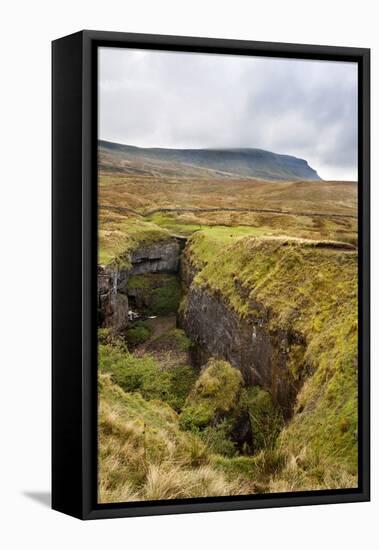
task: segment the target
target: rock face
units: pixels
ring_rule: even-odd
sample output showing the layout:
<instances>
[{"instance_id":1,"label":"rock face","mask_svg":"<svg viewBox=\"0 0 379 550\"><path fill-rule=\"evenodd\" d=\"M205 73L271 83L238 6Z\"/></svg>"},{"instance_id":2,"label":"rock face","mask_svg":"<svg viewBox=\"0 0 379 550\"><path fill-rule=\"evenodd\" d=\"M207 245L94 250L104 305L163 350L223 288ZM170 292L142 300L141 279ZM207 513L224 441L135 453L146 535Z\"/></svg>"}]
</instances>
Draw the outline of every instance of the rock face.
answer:
<instances>
[{"instance_id":1,"label":"rock face","mask_svg":"<svg viewBox=\"0 0 379 550\"><path fill-rule=\"evenodd\" d=\"M176 239L171 239L164 242L159 242L145 246L140 247L131 254L131 265L132 263L131 274L133 275L149 273L177 273L179 268L180 245Z\"/></svg>"},{"instance_id":2,"label":"rock face","mask_svg":"<svg viewBox=\"0 0 379 550\"><path fill-rule=\"evenodd\" d=\"M273 332L268 329L268 312L257 303L253 309L259 314L243 319L226 303L220 294L214 293L204 286L199 286L192 282L194 268L183 258L182 274L188 286L186 305L180 316L180 324L194 343L194 362L201 366L212 356L224 359L240 370L247 385L258 385L270 392L274 400L282 409L286 417L290 415L299 385L290 372L291 347L295 343L297 351L303 344L301 337L284 330Z\"/></svg>"},{"instance_id":3,"label":"rock face","mask_svg":"<svg viewBox=\"0 0 379 550\"><path fill-rule=\"evenodd\" d=\"M117 291L119 286L127 277L127 270L118 271L117 267L110 267L104 268L98 265L97 281L98 279L98 322L99 326L110 328L117 332L126 327L128 320L128 296Z\"/></svg>"},{"instance_id":4,"label":"rock face","mask_svg":"<svg viewBox=\"0 0 379 550\"><path fill-rule=\"evenodd\" d=\"M130 266L123 268L119 268L116 263L104 267L98 265L97 281L98 279L98 314L99 326L111 328L116 332L122 331L128 325L128 307L127 284L130 276L148 273L167 274L178 272L181 247L177 239L173 238L171 239L141 246L130 254L126 263Z\"/></svg>"}]
</instances>

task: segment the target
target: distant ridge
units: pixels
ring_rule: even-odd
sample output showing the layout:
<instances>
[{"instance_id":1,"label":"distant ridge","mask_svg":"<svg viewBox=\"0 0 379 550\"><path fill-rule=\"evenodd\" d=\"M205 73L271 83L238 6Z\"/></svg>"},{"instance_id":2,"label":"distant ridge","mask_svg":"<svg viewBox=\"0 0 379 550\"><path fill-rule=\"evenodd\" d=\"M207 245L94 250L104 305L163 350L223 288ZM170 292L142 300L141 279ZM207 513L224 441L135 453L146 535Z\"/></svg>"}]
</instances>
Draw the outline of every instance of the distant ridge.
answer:
<instances>
[{"instance_id":1,"label":"distant ridge","mask_svg":"<svg viewBox=\"0 0 379 550\"><path fill-rule=\"evenodd\" d=\"M139 166L138 171L143 170L142 166L147 165L150 170L154 168L159 172L171 171L176 170L179 174L181 169L187 174L193 170L195 176L207 171L207 176L229 176L245 178L257 178L267 180L307 180L312 181L321 179L315 170L304 159L300 159L290 155L279 154L257 148L203 149L183 149L143 148L111 142L99 139L98 145L101 153L101 166L105 169L114 170L118 165L121 171L130 171L130 163L136 162Z\"/></svg>"}]
</instances>

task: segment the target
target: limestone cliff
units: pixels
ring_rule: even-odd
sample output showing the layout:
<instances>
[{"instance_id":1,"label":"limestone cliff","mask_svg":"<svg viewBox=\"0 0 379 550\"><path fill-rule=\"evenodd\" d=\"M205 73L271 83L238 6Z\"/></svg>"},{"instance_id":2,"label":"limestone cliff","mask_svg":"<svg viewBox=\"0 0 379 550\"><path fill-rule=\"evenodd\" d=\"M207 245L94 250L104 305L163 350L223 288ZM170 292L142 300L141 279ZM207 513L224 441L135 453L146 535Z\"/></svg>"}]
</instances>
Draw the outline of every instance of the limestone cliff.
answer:
<instances>
[{"instance_id":1,"label":"limestone cliff","mask_svg":"<svg viewBox=\"0 0 379 550\"><path fill-rule=\"evenodd\" d=\"M180 246L176 237L140 246L129 254L123 261L120 267L116 261L106 266L98 266L98 309L99 325L112 328L117 332L125 328L128 323L128 282L131 276L147 274L168 274L177 273L179 268Z\"/></svg>"},{"instance_id":2,"label":"limestone cliff","mask_svg":"<svg viewBox=\"0 0 379 550\"><path fill-rule=\"evenodd\" d=\"M196 273L196 269L187 256L183 256L181 271L183 280L186 286L186 294L180 316L180 325L195 344L194 351L194 361L201 366L211 357L225 359L241 371L246 385L258 385L268 390L287 416L291 415L293 403L299 386L299 380L295 379L289 368L293 347L296 347L297 361L303 361L304 341L300 334L296 334L285 329L272 331L268 325L269 312L261 305L257 303L250 305L255 314L242 318L219 293L205 286L194 283L193 279Z\"/></svg>"}]
</instances>

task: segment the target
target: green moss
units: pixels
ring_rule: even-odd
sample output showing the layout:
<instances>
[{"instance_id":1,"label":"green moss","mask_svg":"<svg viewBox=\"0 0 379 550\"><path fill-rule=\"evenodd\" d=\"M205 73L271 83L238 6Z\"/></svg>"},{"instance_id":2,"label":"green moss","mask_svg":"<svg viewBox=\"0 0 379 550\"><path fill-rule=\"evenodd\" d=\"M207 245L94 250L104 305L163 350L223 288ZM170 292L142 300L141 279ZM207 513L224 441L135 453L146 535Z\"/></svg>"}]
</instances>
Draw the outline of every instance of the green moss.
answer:
<instances>
[{"instance_id":1,"label":"green moss","mask_svg":"<svg viewBox=\"0 0 379 550\"><path fill-rule=\"evenodd\" d=\"M185 429L194 430L194 431L203 429L212 423L214 424L227 414L234 410L238 402L238 398L242 384L242 377L240 372L225 361L211 359L200 375L193 390L187 399L183 410L181 414L181 424Z\"/></svg>"},{"instance_id":2,"label":"green moss","mask_svg":"<svg viewBox=\"0 0 379 550\"><path fill-rule=\"evenodd\" d=\"M152 314L161 315L166 315L177 311L179 306L181 291L180 285L178 279L173 277L169 282L153 290L151 298L151 305L150 310Z\"/></svg>"}]
</instances>

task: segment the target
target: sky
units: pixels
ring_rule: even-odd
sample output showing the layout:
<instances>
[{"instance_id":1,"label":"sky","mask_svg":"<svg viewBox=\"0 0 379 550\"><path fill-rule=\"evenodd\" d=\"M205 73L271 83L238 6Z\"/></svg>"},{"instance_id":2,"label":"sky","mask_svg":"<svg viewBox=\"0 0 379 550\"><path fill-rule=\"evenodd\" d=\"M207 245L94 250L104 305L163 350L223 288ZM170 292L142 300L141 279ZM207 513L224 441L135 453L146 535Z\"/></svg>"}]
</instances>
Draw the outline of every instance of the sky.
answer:
<instances>
[{"instance_id":1,"label":"sky","mask_svg":"<svg viewBox=\"0 0 379 550\"><path fill-rule=\"evenodd\" d=\"M305 159L325 180L357 180L357 127L358 121L357 88L357 67L355 63L171 52L101 47L99 51L99 138L120 143L144 147L189 148L260 148Z\"/></svg>"}]
</instances>

